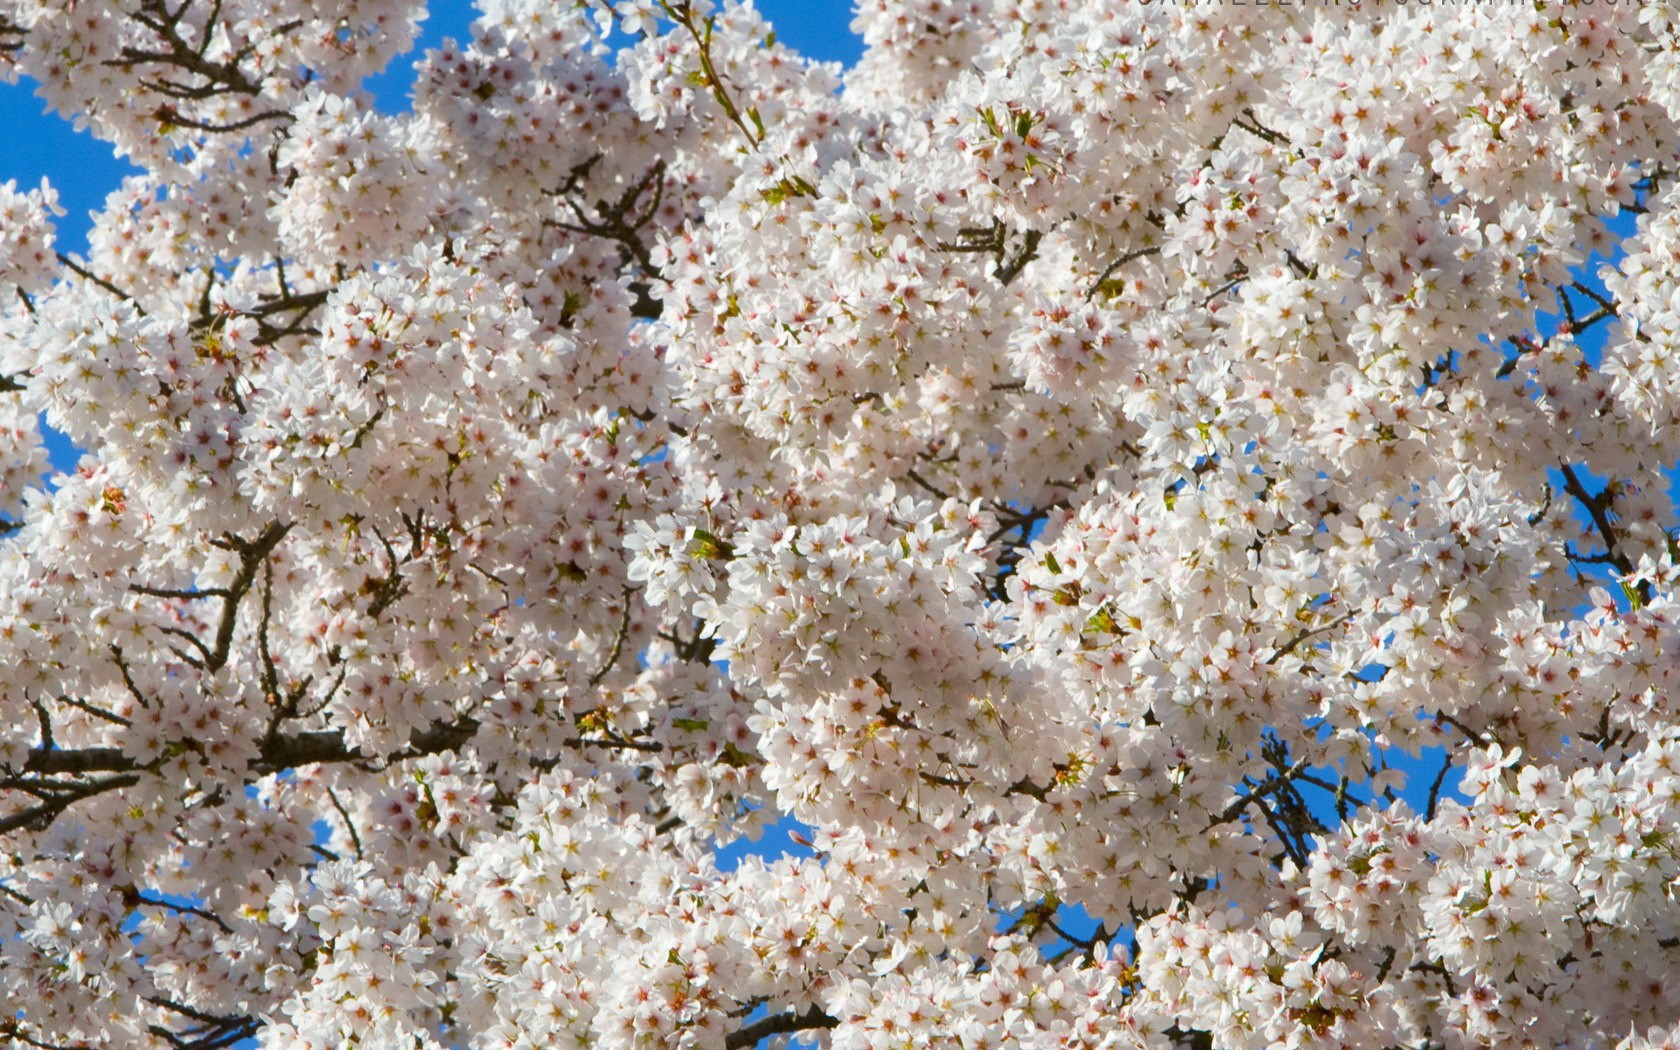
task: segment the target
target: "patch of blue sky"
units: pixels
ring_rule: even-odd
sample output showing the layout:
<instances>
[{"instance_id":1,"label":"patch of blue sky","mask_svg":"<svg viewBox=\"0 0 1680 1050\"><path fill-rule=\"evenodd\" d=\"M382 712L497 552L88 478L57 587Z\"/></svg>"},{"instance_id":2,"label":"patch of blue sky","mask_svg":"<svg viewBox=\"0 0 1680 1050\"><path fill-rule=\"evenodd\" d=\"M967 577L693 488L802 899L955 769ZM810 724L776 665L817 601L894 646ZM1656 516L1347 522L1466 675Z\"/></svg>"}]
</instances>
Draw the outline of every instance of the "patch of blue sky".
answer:
<instances>
[{"instance_id":1,"label":"patch of blue sky","mask_svg":"<svg viewBox=\"0 0 1680 1050\"><path fill-rule=\"evenodd\" d=\"M815 833L814 828L790 816L782 815L763 827L759 834L753 837L741 837L716 848L713 858L719 870L728 873L735 871L744 859L757 856L769 863L784 857L813 857L816 851L808 844Z\"/></svg>"}]
</instances>

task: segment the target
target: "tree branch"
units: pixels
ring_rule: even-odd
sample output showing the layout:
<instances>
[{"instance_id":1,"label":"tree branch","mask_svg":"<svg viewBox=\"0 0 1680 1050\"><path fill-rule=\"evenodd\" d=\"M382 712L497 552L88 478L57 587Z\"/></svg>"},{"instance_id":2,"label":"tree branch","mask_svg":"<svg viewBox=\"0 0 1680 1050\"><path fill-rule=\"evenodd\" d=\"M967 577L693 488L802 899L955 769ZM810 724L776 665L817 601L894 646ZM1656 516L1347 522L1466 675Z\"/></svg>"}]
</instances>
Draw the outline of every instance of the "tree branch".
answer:
<instances>
[{"instance_id":1,"label":"tree branch","mask_svg":"<svg viewBox=\"0 0 1680 1050\"><path fill-rule=\"evenodd\" d=\"M1302 757L1286 769L1256 786L1233 801L1208 825L1208 829L1236 820L1249 805L1281 790L1288 785L1290 781L1307 767L1309 761Z\"/></svg>"},{"instance_id":2,"label":"tree branch","mask_svg":"<svg viewBox=\"0 0 1680 1050\"><path fill-rule=\"evenodd\" d=\"M1619 546L1620 538L1610 517L1610 510L1614 500L1609 487L1596 494L1589 493L1570 463L1561 463L1561 471L1565 479L1565 490L1587 511L1594 526L1605 545L1605 552L1610 564L1624 577L1634 575L1635 569L1633 561ZM1642 601L1649 602L1652 596L1649 583L1641 581L1638 590Z\"/></svg>"},{"instance_id":3,"label":"tree branch","mask_svg":"<svg viewBox=\"0 0 1680 1050\"><path fill-rule=\"evenodd\" d=\"M213 673L221 670L227 663L236 626L239 604L254 584L257 574L272 552L293 526L289 523L272 522L253 540L248 541L229 534L215 544L239 553L240 565L233 580L224 588L188 589L170 589L131 584L131 591L149 596L190 600L214 597L223 601L213 646L207 645L198 637L180 628L164 627L163 631L182 637L198 651L199 657L182 654L189 663Z\"/></svg>"},{"instance_id":4,"label":"tree branch","mask_svg":"<svg viewBox=\"0 0 1680 1050\"><path fill-rule=\"evenodd\" d=\"M1333 629L1349 621L1354 614L1350 612L1333 620L1314 628L1303 630L1292 637L1266 661L1268 665L1273 665L1300 645L1308 640Z\"/></svg>"},{"instance_id":5,"label":"tree branch","mask_svg":"<svg viewBox=\"0 0 1680 1050\"><path fill-rule=\"evenodd\" d=\"M63 793L40 804L0 819L0 837L22 828L47 826L74 803L111 790L131 786L139 782L139 775L132 773L97 781L66 785Z\"/></svg>"},{"instance_id":6,"label":"tree branch","mask_svg":"<svg viewBox=\"0 0 1680 1050\"><path fill-rule=\"evenodd\" d=\"M839 1020L813 1006L802 1013L789 1012L764 1018L732 1033L726 1037L726 1050L744 1050L772 1036L813 1029L832 1029L838 1025Z\"/></svg>"}]
</instances>

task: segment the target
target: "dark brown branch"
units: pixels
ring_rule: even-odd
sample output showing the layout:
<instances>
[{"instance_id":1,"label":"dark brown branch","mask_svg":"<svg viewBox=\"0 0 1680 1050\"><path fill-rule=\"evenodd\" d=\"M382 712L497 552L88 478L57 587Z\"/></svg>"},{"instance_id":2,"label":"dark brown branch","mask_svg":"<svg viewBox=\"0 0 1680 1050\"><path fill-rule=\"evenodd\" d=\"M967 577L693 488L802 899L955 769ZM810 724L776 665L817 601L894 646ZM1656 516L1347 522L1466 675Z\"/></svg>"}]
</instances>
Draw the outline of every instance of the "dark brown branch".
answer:
<instances>
[{"instance_id":1,"label":"dark brown branch","mask_svg":"<svg viewBox=\"0 0 1680 1050\"><path fill-rule=\"evenodd\" d=\"M134 680L131 669L120 646L112 643L110 650L118 667L126 689L130 695L142 709L150 708L149 700L138 688Z\"/></svg>"},{"instance_id":2,"label":"dark brown branch","mask_svg":"<svg viewBox=\"0 0 1680 1050\"><path fill-rule=\"evenodd\" d=\"M138 774L127 774L96 781L68 785L63 793L41 804L0 819L0 837L22 828L45 828L63 812L76 802L113 790L134 785L140 780Z\"/></svg>"},{"instance_id":3,"label":"dark brown branch","mask_svg":"<svg viewBox=\"0 0 1680 1050\"><path fill-rule=\"evenodd\" d=\"M996 276L1000 283L1006 287L1014 281L1030 262L1037 258L1038 249L1044 235L1042 231L1032 230L1024 234L1016 254L1005 261L997 268Z\"/></svg>"},{"instance_id":4,"label":"dark brown branch","mask_svg":"<svg viewBox=\"0 0 1680 1050\"><path fill-rule=\"evenodd\" d=\"M1308 866L1309 845L1304 842L1305 832L1298 820L1294 819L1299 813L1293 813L1288 817L1268 803L1267 799L1258 799L1255 803L1259 808L1263 818L1277 837L1287 857L1301 870Z\"/></svg>"},{"instance_id":5,"label":"dark brown branch","mask_svg":"<svg viewBox=\"0 0 1680 1050\"><path fill-rule=\"evenodd\" d=\"M76 749L64 749L45 747L37 747L30 750L23 769L24 773L52 776L77 775L105 772L127 772L137 769L137 763L119 748L103 747Z\"/></svg>"},{"instance_id":6,"label":"dark brown branch","mask_svg":"<svg viewBox=\"0 0 1680 1050\"><path fill-rule=\"evenodd\" d=\"M612 650L603 664L589 679L590 688L596 687L617 663L623 651L624 645L629 632L633 590L627 587L623 590L622 598L623 606L619 625L616 633Z\"/></svg>"},{"instance_id":7,"label":"dark brown branch","mask_svg":"<svg viewBox=\"0 0 1680 1050\"><path fill-rule=\"evenodd\" d=\"M644 272L659 277L659 269L653 264L651 252L639 232L653 220L661 204L664 186L665 164L659 160L637 182L626 189L616 201L598 201L591 209L599 216L591 219L574 199L565 200L577 220L571 223L551 219L544 225L611 240L621 245ZM651 190L654 195L650 205L638 214L638 203Z\"/></svg>"},{"instance_id":8,"label":"dark brown branch","mask_svg":"<svg viewBox=\"0 0 1680 1050\"><path fill-rule=\"evenodd\" d=\"M1443 711L1436 711L1435 715L1437 719L1453 727L1458 730L1476 744L1484 748L1488 747L1492 742L1483 734L1470 727L1456 717Z\"/></svg>"},{"instance_id":9,"label":"dark brown branch","mask_svg":"<svg viewBox=\"0 0 1680 1050\"><path fill-rule=\"evenodd\" d=\"M1441 768L1431 784L1426 805L1425 820L1430 822L1435 818L1446 777L1454 765L1452 757L1449 753L1444 760Z\"/></svg>"},{"instance_id":10,"label":"dark brown branch","mask_svg":"<svg viewBox=\"0 0 1680 1050\"><path fill-rule=\"evenodd\" d=\"M364 855L363 847L357 830L346 809L334 790L328 789L328 796L333 807L344 823L347 832L351 840L358 859L362 859Z\"/></svg>"},{"instance_id":11,"label":"dark brown branch","mask_svg":"<svg viewBox=\"0 0 1680 1050\"><path fill-rule=\"evenodd\" d=\"M545 220L544 226L608 240L619 245L628 262L653 281L663 279L642 232L655 218L663 203L666 169L663 161L657 162L615 201L600 201L586 208L581 199L581 182L599 158L598 154L585 163L573 168L565 182L550 194L562 198L571 211L575 221ZM653 295L653 284L648 280L633 280L629 287L635 298L631 305L631 315L641 319L656 319L662 315L662 304ZM651 197L645 207L641 203L644 197Z\"/></svg>"},{"instance_id":12,"label":"dark brown branch","mask_svg":"<svg viewBox=\"0 0 1680 1050\"><path fill-rule=\"evenodd\" d=\"M1587 512L1605 546L1607 558L1622 576L1631 576L1635 571L1633 560L1618 547L1620 539L1610 518L1613 497L1609 488L1595 494L1589 493L1570 464L1562 463L1561 471L1565 479L1565 489ZM1649 602L1651 595L1649 584L1641 580L1638 592L1643 601Z\"/></svg>"},{"instance_id":13,"label":"dark brown branch","mask_svg":"<svg viewBox=\"0 0 1680 1050\"><path fill-rule=\"evenodd\" d=\"M1283 135L1261 125L1252 108L1248 107L1242 111L1242 116L1247 118L1246 122L1240 118L1232 121L1235 126L1273 145L1288 146L1290 141Z\"/></svg>"},{"instance_id":14,"label":"dark brown branch","mask_svg":"<svg viewBox=\"0 0 1680 1050\"><path fill-rule=\"evenodd\" d=\"M135 304L136 311L143 317L146 313L133 295L123 290L110 281L93 273L62 252L57 252L56 257L60 263L78 275L121 299Z\"/></svg>"},{"instance_id":15,"label":"dark brown branch","mask_svg":"<svg viewBox=\"0 0 1680 1050\"><path fill-rule=\"evenodd\" d=\"M67 696L59 696L54 698L59 702L101 719L123 727L128 727L132 725L131 720L81 699Z\"/></svg>"},{"instance_id":16,"label":"dark brown branch","mask_svg":"<svg viewBox=\"0 0 1680 1050\"><path fill-rule=\"evenodd\" d=\"M1285 788L1291 780L1307 767L1309 761L1303 757L1289 767L1246 792L1231 803L1208 825L1208 829L1236 820L1249 805L1261 800Z\"/></svg>"},{"instance_id":17,"label":"dark brown branch","mask_svg":"<svg viewBox=\"0 0 1680 1050\"><path fill-rule=\"evenodd\" d=\"M1089 301L1100 291L1104 290L1113 274L1119 269L1129 263L1143 257L1159 254L1162 249L1158 247L1147 247L1126 252L1110 263L1099 276L1085 295L1085 299Z\"/></svg>"},{"instance_id":18,"label":"dark brown branch","mask_svg":"<svg viewBox=\"0 0 1680 1050\"><path fill-rule=\"evenodd\" d=\"M250 1020L245 1017L226 1017L207 1013L181 1003L159 996L148 995L143 997L146 1002L159 1007L182 1015L203 1024L225 1026L242 1025Z\"/></svg>"},{"instance_id":19,"label":"dark brown branch","mask_svg":"<svg viewBox=\"0 0 1680 1050\"><path fill-rule=\"evenodd\" d=\"M635 740L614 736L605 738L595 739L579 737L569 738L564 741L565 746L576 748L613 748L638 751L648 753L658 753L664 751L664 746L656 741Z\"/></svg>"},{"instance_id":20,"label":"dark brown branch","mask_svg":"<svg viewBox=\"0 0 1680 1050\"><path fill-rule=\"evenodd\" d=\"M45 826L71 805L84 798L137 783L146 766L116 747L63 748L39 746L30 750L23 769L8 779L0 779L0 789L25 791L45 799L41 804L0 820L0 835L28 826ZM249 768L252 778L306 765L337 763L376 763L384 765L414 757L458 751L476 735L481 725L475 718L461 717L454 721L441 723L414 734L402 748L391 754L371 754L349 746L340 730L322 730L270 735L260 745L257 761ZM652 753L662 751L665 746L657 742L608 735L565 739L565 746L579 749L600 747ZM49 778L86 776L103 773L117 774L94 781L58 780ZM356 832L344 815L354 841Z\"/></svg>"},{"instance_id":21,"label":"dark brown branch","mask_svg":"<svg viewBox=\"0 0 1680 1050\"><path fill-rule=\"evenodd\" d=\"M24 1034L20 1022L13 1018L8 1018L0 1022L0 1036L40 1050L92 1050L92 1045L85 1042L80 1042L73 1044L59 1044L46 1042Z\"/></svg>"},{"instance_id":22,"label":"dark brown branch","mask_svg":"<svg viewBox=\"0 0 1680 1050\"><path fill-rule=\"evenodd\" d=\"M1037 230L1029 230L1019 236L1014 254L1010 254L1010 229L995 218L988 227L962 227L957 232L957 240L950 242L936 242L936 248L942 252L991 255L995 262L994 276L1003 286L1008 286L1036 256L1045 232Z\"/></svg>"},{"instance_id":23,"label":"dark brown branch","mask_svg":"<svg viewBox=\"0 0 1680 1050\"><path fill-rule=\"evenodd\" d=\"M938 250L951 253L966 253L989 254L1001 257L1005 244L1007 230L1001 223L994 221L990 227L964 227L957 230L958 240L951 242L935 242Z\"/></svg>"},{"instance_id":24,"label":"dark brown branch","mask_svg":"<svg viewBox=\"0 0 1680 1050\"><path fill-rule=\"evenodd\" d=\"M465 746L479 730L480 722L468 716L440 723L414 734L403 748L390 755L370 754L350 747L339 730L318 730L276 735L263 743L251 768L254 774L265 775L306 765L351 762L391 762L409 758L456 751ZM116 747L94 747L75 749L36 747L29 751L22 773L40 776L73 776L100 773L124 773L143 769L142 764ZM594 738L580 737L566 739L565 744L573 748L606 747L652 752L664 750L660 743L608 735ZM0 787L17 787L0 780ZM62 786L72 789L80 787L72 783Z\"/></svg>"},{"instance_id":25,"label":"dark brown branch","mask_svg":"<svg viewBox=\"0 0 1680 1050\"><path fill-rule=\"evenodd\" d=\"M148 1025L148 1032L165 1040L176 1050L226 1050L255 1036L263 1023L254 1019L247 1019L236 1024L211 1026L207 1032L201 1029L181 1033L173 1032L158 1025Z\"/></svg>"},{"instance_id":26,"label":"dark brown branch","mask_svg":"<svg viewBox=\"0 0 1680 1050\"><path fill-rule=\"evenodd\" d=\"M281 272L281 294L276 298L264 300L248 310L240 311L240 315L257 321L258 329L257 340L265 345L290 336L318 334L317 330L306 324L310 315L327 301L330 293L326 290L297 294L291 293L284 283L283 266L277 262L276 269ZM289 315L289 319L277 326L272 320L279 315Z\"/></svg>"},{"instance_id":27,"label":"dark brown branch","mask_svg":"<svg viewBox=\"0 0 1680 1050\"><path fill-rule=\"evenodd\" d=\"M1293 636L1265 662L1269 665L1273 665L1304 642L1344 624L1352 618L1354 613L1350 612L1346 614L1320 626L1302 631Z\"/></svg>"},{"instance_id":28,"label":"dark brown branch","mask_svg":"<svg viewBox=\"0 0 1680 1050\"><path fill-rule=\"evenodd\" d=\"M180 127L186 127L213 133L223 133L244 130L269 121L292 122L296 119L290 113L283 111L269 111L225 124L213 124L184 116L172 106L166 104L159 107L154 116L161 122Z\"/></svg>"},{"instance_id":29,"label":"dark brown branch","mask_svg":"<svg viewBox=\"0 0 1680 1050\"><path fill-rule=\"evenodd\" d=\"M26 31L8 16L0 15L0 53L6 53L18 51L23 47L23 41L26 35Z\"/></svg>"},{"instance_id":30,"label":"dark brown branch","mask_svg":"<svg viewBox=\"0 0 1680 1050\"><path fill-rule=\"evenodd\" d=\"M131 592L152 597L182 600L199 600L213 598L228 598L231 593L230 589L217 587L201 589L189 588L169 588L155 587L139 584L132 584L128 587Z\"/></svg>"},{"instance_id":31,"label":"dark brown branch","mask_svg":"<svg viewBox=\"0 0 1680 1050\"><path fill-rule=\"evenodd\" d=\"M314 292L294 294L284 291L280 297L263 301L250 309L243 312L245 316L256 318L266 318L278 313L299 311L308 312L325 304L329 296L328 290L319 290Z\"/></svg>"},{"instance_id":32,"label":"dark brown branch","mask_svg":"<svg viewBox=\"0 0 1680 1050\"><path fill-rule=\"evenodd\" d=\"M1234 289L1246 279L1248 270L1239 263L1236 269L1236 275L1228 278L1227 283L1212 292L1201 300L1200 306L1205 307L1218 297Z\"/></svg>"},{"instance_id":33,"label":"dark brown branch","mask_svg":"<svg viewBox=\"0 0 1680 1050\"><path fill-rule=\"evenodd\" d=\"M375 621L397 601L407 594L408 588L401 572L402 566L414 558L419 546L414 544L406 556L399 559L392 544L375 525L373 531L386 553L388 565L386 576L372 584L373 600L368 607L367 616Z\"/></svg>"},{"instance_id":34,"label":"dark brown branch","mask_svg":"<svg viewBox=\"0 0 1680 1050\"><path fill-rule=\"evenodd\" d=\"M219 13L219 6L199 32L201 40L197 47L189 44L180 31L181 19L191 4L183 3L172 13L163 0L141 0L137 10L129 14L133 20L152 31L163 46L163 50L147 50L131 46L122 47L121 57L107 62L111 66L130 69L142 65L173 67L199 78L202 83L185 83L162 79L145 82L152 90L184 100L201 100L232 93L258 96L262 86L238 65L255 51L256 44L246 45L225 61L213 61L206 57L217 28L214 15ZM275 36L289 33L302 25L301 21L294 21L273 28Z\"/></svg>"},{"instance_id":35,"label":"dark brown branch","mask_svg":"<svg viewBox=\"0 0 1680 1050\"><path fill-rule=\"evenodd\" d=\"M926 480L913 468L905 472L908 479L914 482L923 489L935 497L943 500L951 498L949 494Z\"/></svg>"},{"instance_id":36,"label":"dark brown branch","mask_svg":"<svg viewBox=\"0 0 1680 1050\"><path fill-rule=\"evenodd\" d=\"M207 920L215 925L225 933L233 933L232 929L221 917L210 911L193 906L174 903L163 899L148 897L141 893L136 892L128 902L129 906L147 906L161 908L178 914L189 915Z\"/></svg>"},{"instance_id":37,"label":"dark brown branch","mask_svg":"<svg viewBox=\"0 0 1680 1050\"><path fill-rule=\"evenodd\" d=\"M832 1029L839 1024L839 1020L813 1006L802 1013L789 1012L764 1018L726 1036L726 1050L744 1050L757 1044L764 1039L779 1035L815 1029Z\"/></svg>"},{"instance_id":38,"label":"dark brown branch","mask_svg":"<svg viewBox=\"0 0 1680 1050\"><path fill-rule=\"evenodd\" d=\"M228 660L240 602L253 586L258 572L267 562L267 558L290 530L292 525L275 522L267 526L256 539L248 541L236 536L225 536L214 544L236 552L240 555L240 567L227 587L197 590L156 588L131 584L131 590L142 594L170 598L193 599L211 597L220 598L223 604L213 647L188 631L174 627L161 627L165 633L180 637L192 645L199 655L195 657L182 653L184 660L212 673L222 669Z\"/></svg>"},{"instance_id":39,"label":"dark brown branch","mask_svg":"<svg viewBox=\"0 0 1680 1050\"><path fill-rule=\"evenodd\" d=\"M264 749L255 771L267 773L313 764L367 761L389 761L459 750L478 732L479 724L475 719L463 718L453 722L441 723L415 734L403 750L392 756L370 755L348 747L341 732L335 730L313 731L277 736L272 745Z\"/></svg>"},{"instance_id":40,"label":"dark brown branch","mask_svg":"<svg viewBox=\"0 0 1680 1050\"><path fill-rule=\"evenodd\" d=\"M1614 302L1578 280L1569 285L1571 289L1581 294L1595 303L1601 310L1613 315L1617 313L1617 307Z\"/></svg>"}]
</instances>

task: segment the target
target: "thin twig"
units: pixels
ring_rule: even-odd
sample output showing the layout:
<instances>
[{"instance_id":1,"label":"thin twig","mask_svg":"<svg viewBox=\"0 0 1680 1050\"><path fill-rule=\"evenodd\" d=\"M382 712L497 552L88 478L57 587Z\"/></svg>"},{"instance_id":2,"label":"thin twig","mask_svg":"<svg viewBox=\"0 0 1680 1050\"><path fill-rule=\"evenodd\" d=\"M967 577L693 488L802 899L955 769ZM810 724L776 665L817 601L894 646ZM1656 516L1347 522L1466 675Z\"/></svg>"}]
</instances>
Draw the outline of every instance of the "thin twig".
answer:
<instances>
[{"instance_id":1,"label":"thin twig","mask_svg":"<svg viewBox=\"0 0 1680 1050\"><path fill-rule=\"evenodd\" d=\"M1208 825L1208 829L1236 820L1249 805L1282 789L1298 774L1309 766L1308 759L1302 757L1287 769L1259 784L1233 801Z\"/></svg>"}]
</instances>

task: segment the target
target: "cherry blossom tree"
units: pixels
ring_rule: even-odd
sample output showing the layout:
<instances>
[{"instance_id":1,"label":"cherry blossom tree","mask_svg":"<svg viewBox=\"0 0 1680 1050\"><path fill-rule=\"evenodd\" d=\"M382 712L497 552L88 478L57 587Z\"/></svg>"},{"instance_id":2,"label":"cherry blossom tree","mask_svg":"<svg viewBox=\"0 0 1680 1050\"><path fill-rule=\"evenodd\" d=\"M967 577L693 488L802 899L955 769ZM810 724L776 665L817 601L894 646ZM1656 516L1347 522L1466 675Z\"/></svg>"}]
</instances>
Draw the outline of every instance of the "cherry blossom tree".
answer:
<instances>
[{"instance_id":1,"label":"cherry blossom tree","mask_svg":"<svg viewBox=\"0 0 1680 1050\"><path fill-rule=\"evenodd\" d=\"M863 59L846 73L791 52L750 5L698 0L486 0L471 39L423 55L410 112L378 113L361 82L412 47L424 9L413 0L0 0L0 67L140 166L100 213L84 255L55 248L55 190L0 188L0 1042L16 1047L739 1050L788 1038L830 1049L1675 1047L1680 1009L1680 563L1668 486L1680 446L1680 9L1674 1L1258 5L1102 0L862 0ZM718 850L777 821L803 828L797 849L720 864ZM45 478L44 426L84 451L75 472Z\"/></svg>"}]
</instances>

